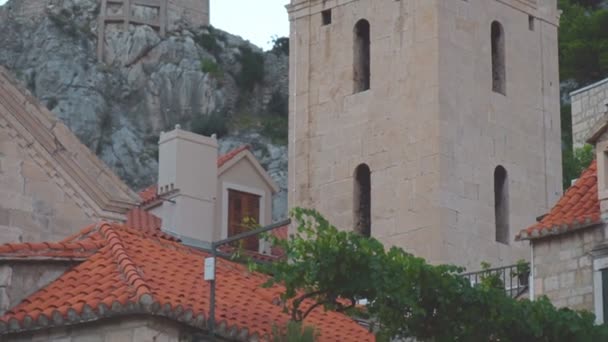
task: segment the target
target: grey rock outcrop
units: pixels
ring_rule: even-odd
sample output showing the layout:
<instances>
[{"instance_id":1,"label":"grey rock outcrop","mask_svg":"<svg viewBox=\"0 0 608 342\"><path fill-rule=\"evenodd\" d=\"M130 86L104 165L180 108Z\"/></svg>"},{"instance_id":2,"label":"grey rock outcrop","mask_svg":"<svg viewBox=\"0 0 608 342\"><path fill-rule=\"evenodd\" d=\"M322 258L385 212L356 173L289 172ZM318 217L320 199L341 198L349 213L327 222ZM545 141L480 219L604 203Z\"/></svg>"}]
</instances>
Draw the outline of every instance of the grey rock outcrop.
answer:
<instances>
[{"instance_id":1,"label":"grey rock outcrop","mask_svg":"<svg viewBox=\"0 0 608 342\"><path fill-rule=\"evenodd\" d=\"M263 51L240 38L212 28L204 27L179 27L162 38L149 26L131 26L127 31L107 28L103 62L96 59L98 3L93 0L53 0L41 18L27 20L11 13L11 4L19 0L11 0L0 9L0 63L10 70L90 148L97 154L121 177L136 190L155 182L157 166L157 140L160 131L169 129L177 124L190 129L196 121L214 114L226 122L249 122L248 118L263 118L273 97L287 98L287 56ZM231 130L229 134L220 140L223 151L242 143L249 143L282 190L275 200L275 218L285 215L286 195L287 150L285 146L273 144L273 140L258 133L260 124ZM244 77L250 75L242 72L245 66L244 48L256 56L262 56L263 75L249 90L243 87Z\"/></svg>"}]
</instances>

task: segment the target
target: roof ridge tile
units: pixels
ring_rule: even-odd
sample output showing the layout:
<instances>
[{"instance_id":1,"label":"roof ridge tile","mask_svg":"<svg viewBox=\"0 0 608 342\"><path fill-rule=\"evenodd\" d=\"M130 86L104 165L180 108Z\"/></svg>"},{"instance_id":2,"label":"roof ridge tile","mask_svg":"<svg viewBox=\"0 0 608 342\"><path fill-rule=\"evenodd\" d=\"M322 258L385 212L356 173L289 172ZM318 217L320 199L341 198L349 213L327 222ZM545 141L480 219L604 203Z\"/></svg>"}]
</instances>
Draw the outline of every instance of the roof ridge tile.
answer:
<instances>
[{"instance_id":1,"label":"roof ridge tile","mask_svg":"<svg viewBox=\"0 0 608 342\"><path fill-rule=\"evenodd\" d=\"M150 287L139 273L137 269L134 265L137 265L130 257L122 242L120 235L116 232L114 227L110 224L107 223L101 226L100 230L111 244L110 252L117 264L119 269L127 281L129 286L134 287L138 302L144 295L146 295L153 299L152 291ZM111 240L115 240L112 244ZM146 302L149 298L145 298Z\"/></svg>"}]
</instances>

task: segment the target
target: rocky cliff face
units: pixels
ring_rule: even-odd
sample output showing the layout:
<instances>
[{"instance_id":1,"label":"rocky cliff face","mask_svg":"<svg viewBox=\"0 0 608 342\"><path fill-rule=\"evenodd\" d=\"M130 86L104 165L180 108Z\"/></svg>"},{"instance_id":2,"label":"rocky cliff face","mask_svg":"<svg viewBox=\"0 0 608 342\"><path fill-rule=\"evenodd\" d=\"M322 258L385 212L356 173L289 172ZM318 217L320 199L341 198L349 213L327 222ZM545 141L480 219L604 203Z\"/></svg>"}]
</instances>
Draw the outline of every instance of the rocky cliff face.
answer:
<instances>
[{"instance_id":1,"label":"rocky cliff face","mask_svg":"<svg viewBox=\"0 0 608 342\"><path fill-rule=\"evenodd\" d=\"M21 16L12 9L18 0L11 0L0 9L0 63L10 70L50 109L70 127L79 138L136 190L155 182L157 167L157 141L160 130L170 130L176 123L200 133L220 133L221 152L243 143L252 144L258 157L283 190L275 199L275 218L282 216L286 208L286 188L287 150L285 146L288 62L285 51L264 52L240 38L209 27L194 28L183 25L161 37L149 26L130 26L128 31L107 29L103 61L98 60L96 55L98 2L94 0L55 0L47 5L44 15L34 20Z\"/></svg>"}]
</instances>

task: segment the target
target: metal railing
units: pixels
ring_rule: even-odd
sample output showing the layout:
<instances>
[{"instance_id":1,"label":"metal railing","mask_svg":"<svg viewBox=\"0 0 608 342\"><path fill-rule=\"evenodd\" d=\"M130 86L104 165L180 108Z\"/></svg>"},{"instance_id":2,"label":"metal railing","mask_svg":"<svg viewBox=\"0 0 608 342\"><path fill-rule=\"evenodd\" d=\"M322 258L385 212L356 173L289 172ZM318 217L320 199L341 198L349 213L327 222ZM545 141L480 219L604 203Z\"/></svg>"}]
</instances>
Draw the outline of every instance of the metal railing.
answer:
<instances>
[{"instance_id":1,"label":"metal railing","mask_svg":"<svg viewBox=\"0 0 608 342\"><path fill-rule=\"evenodd\" d=\"M507 294L508 295L513 298L517 298L528 291L530 274L529 270L530 264L524 264L512 265L495 268L490 268L475 272L463 273L462 276L469 280L472 286L482 284L504 289Z\"/></svg>"}]
</instances>

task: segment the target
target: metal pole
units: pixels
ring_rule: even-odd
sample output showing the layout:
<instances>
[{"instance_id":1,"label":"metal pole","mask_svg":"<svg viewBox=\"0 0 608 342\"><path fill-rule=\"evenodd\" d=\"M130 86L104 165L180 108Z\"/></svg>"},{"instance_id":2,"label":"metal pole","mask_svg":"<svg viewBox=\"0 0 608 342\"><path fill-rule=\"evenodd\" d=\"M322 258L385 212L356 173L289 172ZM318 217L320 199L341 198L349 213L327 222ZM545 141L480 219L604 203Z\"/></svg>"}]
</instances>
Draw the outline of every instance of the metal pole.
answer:
<instances>
[{"instance_id":1,"label":"metal pole","mask_svg":"<svg viewBox=\"0 0 608 342\"><path fill-rule=\"evenodd\" d=\"M215 272L216 262L215 258L217 257L217 246L214 241L211 246L211 254L213 259L214 267L214 273L213 280L210 281L210 297L209 320L209 329L210 333L211 341L215 341L215 295L216 285L215 274L218 272Z\"/></svg>"},{"instance_id":2,"label":"metal pole","mask_svg":"<svg viewBox=\"0 0 608 342\"><path fill-rule=\"evenodd\" d=\"M247 232L241 233L223 240L212 242L211 247L211 255L213 259L214 266L213 269L214 275L212 280L210 280L210 291L209 324L209 329L211 340L215 341L215 310L216 294L215 296L216 288L215 270L216 268L217 248L223 245L240 240L282 227L290 224L292 220L288 219L283 221L279 222Z\"/></svg>"}]
</instances>

